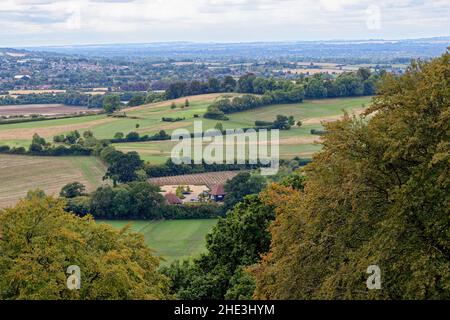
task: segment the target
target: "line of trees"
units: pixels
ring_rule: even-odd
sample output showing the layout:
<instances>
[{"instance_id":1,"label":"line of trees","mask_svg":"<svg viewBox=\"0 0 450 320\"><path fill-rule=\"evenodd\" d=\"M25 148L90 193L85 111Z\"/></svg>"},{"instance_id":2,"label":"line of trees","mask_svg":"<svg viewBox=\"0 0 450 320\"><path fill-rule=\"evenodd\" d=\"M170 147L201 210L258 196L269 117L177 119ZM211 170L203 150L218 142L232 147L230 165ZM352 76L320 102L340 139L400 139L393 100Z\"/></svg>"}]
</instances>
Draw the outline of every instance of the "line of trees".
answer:
<instances>
[{"instance_id":1,"label":"line of trees","mask_svg":"<svg viewBox=\"0 0 450 320\"><path fill-rule=\"evenodd\" d=\"M226 98L215 102L209 106L207 111L204 116L206 118L220 120L228 120L226 114L232 113L274 104L293 103L300 103L305 98L313 99L322 98L349 97L375 94L376 89L376 85L380 78L379 74L372 74L370 70L361 68L355 73L345 73L340 75L335 79L331 79L325 75L319 74L312 77L298 80L294 82L290 81L260 78L252 74L243 75L239 80L237 87L237 92L246 93L245 95L232 98Z\"/></svg>"},{"instance_id":2,"label":"line of trees","mask_svg":"<svg viewBox=\"0 0 450 320\"><path fill-rule=\"evenodd\" d=\"M304 89L300 86L295 86L285 91L279 90L267 92L261 96L246 94L242 96L238 96L233 98L225 98L215 102L209 106L207 111L204 116L206 118L222 120L226 120L225 114L238 112L274 104L293 103L301 103L304 98Z\"/></svg>"},{"instance_id":3,"label":"line of trees","mask_svg":"<svg viewBox=\"0 0 450 320\"><path fill-rule=\"evenodd\" d=\"M134 181L115 186L103 185L90 194L84 194L85 187L77 182L71 183L63 187L59 196L66 198L67 202L66 210L81 216L89 214L98 219L115 219L119 220L140 219L147 219L151 220L168 219L174 220L179 219L206 219L220 217L223 213L223 207L215 203L202 203L175 205L168 205L163 197L159 192L161 191L159 187L148 183L144 181Z\"/></svg>"},{"instance_id":4,"label":"line of trees","mask_svg":"<svg viewBox=\"0 0 450 320\"><path fill-rule=\"evenodd\" d=\"M211 78L206 82L196 80L188 82L189 81L180 81L172 83L169 85L165 92L165 98L170 100L185 96L204 94L210 93L231 92L236 91L237 87L237 82L234 78L230 76L226 76L224 79L220 80L216 78Z\"/></svg>"},{"instance_id":5,"label":"line of trees","mask_svg":"<svg viewBox=\"0 0 450 320\"><path fill-rule=\"evenodd\" d=\"M9 96L0 97L0 105L11 105L34 104L62 104L74 106L85 106L89 108L102 108L104 96L102 95L96 95L86 94L78 92L67 92L65 93L46 93L32 94L18 95L14 97L7 95Z\"/></svg>"},{"instance_id":6,"label":"line of trees","mask_svg":"<svg viewBox=\"0 0 450 320\"><path fill-rule=\"evenodd\" d=\"M160 177L180 175L200 173L210 172L231 171L248 170L252 170L260 168L265 165L259 164L251 164L247 162L244 164L206 164L203 160L202 164L182 164L178 165L173 163L171 159L168 159L165 164L157 165L147 163L144 165L144 169L148 177Z\"/></svg>"}]
</instances>

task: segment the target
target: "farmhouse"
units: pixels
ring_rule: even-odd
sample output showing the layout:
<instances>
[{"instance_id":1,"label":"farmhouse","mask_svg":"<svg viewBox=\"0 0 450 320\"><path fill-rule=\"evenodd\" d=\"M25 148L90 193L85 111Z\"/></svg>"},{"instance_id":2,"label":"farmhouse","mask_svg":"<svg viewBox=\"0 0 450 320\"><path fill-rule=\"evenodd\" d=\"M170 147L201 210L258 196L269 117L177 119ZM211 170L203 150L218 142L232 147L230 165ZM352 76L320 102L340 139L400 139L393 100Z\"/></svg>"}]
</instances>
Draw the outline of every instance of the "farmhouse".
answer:
<instances>
[{"instance_id":1,"label":"farmhouse","mask_svg":"<svg viewBox=\"0 0 450 320\"><path fill-rule=\"evenodd\" d=\"M181 199L178 198L175 194L171 193L166 193L164 197L165 197L167 204L172 205L178 205L183 203Z\"/></svg>"},{"instance_id":2,"label":"farmhouse","mask_svg":"<svg viewBox=\"0 0 450 320\"><path fill-rule=\"evenodd\" d=\"M210 199L216 201L216 202L223 201L223 200L225 196L224 186L223 184L214 185L210 193Z\"/></svg>"}]
</instances>

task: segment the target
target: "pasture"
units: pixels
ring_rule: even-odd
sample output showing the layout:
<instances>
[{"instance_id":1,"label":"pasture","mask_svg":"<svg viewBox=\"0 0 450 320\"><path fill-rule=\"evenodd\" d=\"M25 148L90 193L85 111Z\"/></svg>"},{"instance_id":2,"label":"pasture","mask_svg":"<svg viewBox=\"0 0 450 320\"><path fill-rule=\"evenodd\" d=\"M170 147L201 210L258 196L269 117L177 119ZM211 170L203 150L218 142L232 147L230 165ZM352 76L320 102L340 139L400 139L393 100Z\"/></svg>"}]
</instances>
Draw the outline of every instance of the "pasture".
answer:
<instances>
[{"instance_id":1,"label":"pasture","mask_svg":"<svg viewBox=\"0 0 450 320\"><path fill-rule=\"evenodd\" d=\"M115 228L120 229L129 224L131 231L142 234L146 243L154 252L158 256L162 257L165 260L161 263L165 265L169 264L175 260L198 256L200 254L205 251L205 235L210 232L213 226L217 223L217 219L193 219L191 220L148 221L121 221L99 220L96 222L103 223L107 223Z\"/></svg>"},{"instance_id":2,"label":"pasture","mask_svg":"<svg viewBox=\"0 0 450 320\"><path fill-rule=\"evenodd\" d=\"M102 178L106 170L104 164L98 159L94 157L42 157L15 155L6 155L0 154L0 208L2 208L13 205L27 194L27 191L38 188L43 190L48 194L59 194L60 189L67 183L78 181L86 186L88 191L92 191L102 183Z\"/></svg>"},{"instance_id":3,"label":"pasture","mask_svg":"<svg viewBox=\"0 0 450 320\"><path fill-rule=\"evenodd\" d=\"M315 144L321 139L310 134L310 129L322 129L321 121L333 121L342 116L344 110L350 113L359 113L370 104L371 97L342 98L334 99L308 100L300 104L289 104L273 105L228 115L231 120L227 121L205 119L201 117L211 103L225 95L223 94L207 94L197 96L187 97L125 109L127 118L117 118L101 115L13 124L0 125L0 145L5 144L12 146L22 145L27 146L31 140L33 134L37 133L50 141L56 134L63 134L73 130L83 131L92 130L97 138L111 139L117 131L126 134L134 130L141 135L147 134L152 135L164 129L169 135L175 129L183 128L193 131L194 121L201 121L203 130L212 129L219 121L227 129L244 128L253 127L255 120L273 121L278 114L293 116L296 121L302 121L303 125L287 131L282 131L280 135L280 157L288 159L294 156L309 157L320 149L320 145ZM164 163L170 156L170 152L175 143L168 141L153 141L116 144L116 148L123 151L138 151L143 159L155 164ZM162 117L184 118L184 120L176 122L162 122ZM186 108L181 108L187 98L191 105ZM171 110L172 101L176 104L176 108ZM198 118L193 117L198 114Z\"/></svg>"}]
</instances>

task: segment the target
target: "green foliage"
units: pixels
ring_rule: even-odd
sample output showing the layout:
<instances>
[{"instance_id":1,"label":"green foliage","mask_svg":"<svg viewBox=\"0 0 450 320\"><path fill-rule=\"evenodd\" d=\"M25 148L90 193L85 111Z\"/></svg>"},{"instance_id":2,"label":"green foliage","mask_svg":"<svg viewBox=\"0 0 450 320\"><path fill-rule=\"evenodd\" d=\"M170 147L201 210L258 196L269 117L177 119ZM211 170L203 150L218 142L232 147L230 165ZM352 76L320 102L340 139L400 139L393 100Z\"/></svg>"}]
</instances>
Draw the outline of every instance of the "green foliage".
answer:
<instances>
[{"instance_id":1,"label":"green foliage","mask_svg":"<svg viewBox=\"0 0 450 320\"><path fill-rule=\"evenodd\" d=\"M273 124L272 128L282 130L289 130L293 121L293 117L292 119L287 117L288 116L281 115L277 115L277 116Z\"/></svg>"},{"instance_id":2,"label":"green foliage","mask_svg":"<svg viewBox=\"0 0 450 320\"><path fill-rule=\"evenodd\" d=\"M257 262L260 255L268 251L270 243L270 234L267 229L274 216L272 208L261 203L257 196L249 196L236 206L224 219L220 219L218 223L207 237L207 245L208 253L195 260L191 263L187 262L175 262L169 267L162 268L162 273L168 276L171 280L171 292L181 299L218 299L231 298L242 299L250 297L253 292L254 286L252 278L243 272L244 268Z\"/></svg>"},{"instance_id":3,"label":"green foliage","mask_svg":"<svg viewBox=\"0 0 450 320\"><path fill-rule=\"evenodd\" d=\"M113 179L114 183L119 182L124 182L124 183L133 181L137 179L136 171L143 168L143 162L140 158L139 154L136 152L123 153L119 151L111 153L112 158L108 161L110 165L105 175L105 179L108 178Z\"/></svg>"},{"instance_id":4,"label":"green foliage","mask_svg":"<svg viewBox=\"0 0 450 320\"><path fill-rule=\"evenodd\" d=\"M66 198L73 198L78 197L84 195L86 189L84 185L78 182L75 182L67 184L61 189L60 194L60 196Z\"/></svg>"},{"instance_id":5,"label":"green foliage","mask_svg":"<svg viewBox=\"0 0 450 320\"><path fill-rule=\"evenodd\" d=\"M90 212L94 217L102 219L153 219L161 217L159 211L164 202L164 198L159 194L160 188L145 182L132 182L134 183L120 185L116 187L107 186L103 186L99 188L91 194ZM79 212L74 212L79 214Z\"/></svg>"},{"instance_id":6,"label":"green foliage","mask_svg":"<svg viewBox=\"0 0 450 320\"><path fill-rule=\"evenodd\" d=\"M226 193L224 201L224 210L228 210L231 209L247 195L258 194L265 187L266 183L265 178L259 175L252 175L247 172L242 172L237 175L231 179L224 185L224 189Z\"/></svg>"},{"instance_id":7,"label":"green foliage","mask_svg":"<svg viewBox=\"0 0 450 320\"><path fill-rule=\"evenodd\" d=\"M271 228L272 240L270 255L265 256L253 273L256 278L255 298L262 299L450 299L450 243L448 235L450 228L449 208L450 198L450 125L450 53L430 62L413 63L406 73L401 77L387 76L379 88L380 92L367 112L370 117L361 118L346 116L343 120L327 124L324 139L324 148L305 169L306 181L303 191L280 185L274 185L262 196L265 204L276 206L277 218ZM378 265L382 273L382 290L368 290L366 286L366 268L371 265Z\"/></svg>"},{"instance_id":8,"label":"green foliage","mask_svg":"<svg viewBox=\"0 0 450 320\"><path fill-rule=\"evenodd\" d=\"M111 114L116 111L119 110L120 110L121 104L120 97L117 95L106 95L103 100L103 109L104 109L106 113Z\"/></svg>"},{"instance_id":9,"label":"green foliage","mask_svg":"<svg viewBox=\"0 0 450 320\"><path fill-rule=\"evenodd\" d=\"M0 299L79 299L84 300L125 299L158 299L171 298L167 293L167 282L164 276L157 272L159 261L145 244L142 236L123 230L119 232L104 224L97 224L90 217L80 218L64 211L65 202L49 197L32 196L28 199L20 201L14 208L5 209L0 214L0 274ZM79 266L81 273L81 290L69 290L66 285L67 277L66 270L71 265Z\"/></svg>"},{"instance_id":10,"label":"green foliage","mask_svg":"<svg viewBox=\"0 0 450 320\"><path fill-rule=\"evenodd\" d=\"M116 134L115 132L114 138L117 139L123 139L124 137L124 136L123 132L117 132Z\"/></svg>"},{"instance_id":11,"label":"green foliage","mask_svg":"<svg viewBox=\"0 0 450 320\"><path fill-rule=\"evenodd\" d=\"M228 117L225 116L224 112L214 107L209 107L207 111L203 116L204 118L208 119L221 120L225 121L229 120Z\"/></svg>"},{"instance_id":12,"label":"green foliage","mask_svg":"<svg viewBox=\"0 0 450 320\"><path fill-rule=\"evenodd\" d=\"M126 140L129 141L138 141L140 137L139 134L140 133L134 132L129 132L126 136Z\"/></svg>"},{"instance_id":13,"label":"green foliage","mask_svg":"<svg viewBox=\"0 0 450 320\"><path fill-rule=\"evenodd\" d=\"M127 105L130 107L132 107L142 105L146 103L146 95L141 93L133 95L133 97L128 101Z\"/></svg>"},{"instance_id":14,"label":"green foliage","mask_svg":"<svg viewBox=\"0 0 450 320\"><path fill-rule=\"evenodd\" d=\"M216 124L214 128L219 131L222 132L224 131L223 124L220 122L216 123Z\"/></svg>"},{"instance_id":15,"label":"green foliage","mask_svg":"<svg viewBox=\"0 0 450 320\"><path fill-rule=\"evenodd\" d=\"M46 140L38 135L36 132L33 136L32 142L29 147L29 152L32 153L38 153L42 151L45 148L46 144Z\"/></svg>"}]
</instances>

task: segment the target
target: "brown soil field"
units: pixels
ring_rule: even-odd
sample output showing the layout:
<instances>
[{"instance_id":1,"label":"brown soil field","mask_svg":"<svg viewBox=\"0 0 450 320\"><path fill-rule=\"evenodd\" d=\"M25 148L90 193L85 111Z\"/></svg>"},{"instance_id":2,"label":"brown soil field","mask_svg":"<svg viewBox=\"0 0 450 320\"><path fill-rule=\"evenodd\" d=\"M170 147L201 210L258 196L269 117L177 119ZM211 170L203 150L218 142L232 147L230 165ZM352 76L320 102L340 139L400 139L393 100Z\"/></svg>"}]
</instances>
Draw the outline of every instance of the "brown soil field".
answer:
<instances>
[{"instance_id":1,"label":"brown soil field","mask_svg":"<svg viewBox=\"0 0 450 320\"><path fill-rule=\"evenodd\" d=\"M29 190L33 190L38 188L43 190L49 195L58 195L62 187L68 183L77 181L83 184L87 187L87 191L92 191L97 187L102 184L102 178L106 169L105 165L98 159L94 157L44 157L13 155L6 155L0 154L0 208L2 208L13 205L21 198L25 196Z\"/></svg>"},{"instance_id":2,"label":"brown soil field","mask_svg":"<svg viewBox=\"0 0 450 320\"><path fill-rule=\"evenodd\" d=\"M48 115L73 114L74 113L92 111L84 107L67 106L60 104L33 104L29 105L8 105L0 106L0 116L23 115L25 116L33 114Z\"/></svg>"},{"instance_id":3,"label":"brown soil field","mask_svg":"<svg viewBox=\"0 0 450 320\"><path fill-rule=\"evenodd\" d=\"M185 175L153 178L147 179L151 183L159 186L176 185L205 185L211 188L215 185L227 183L226 182L236 176L240 171L224 171L222 172L215 172Z\"/></svg>"}]
</instances>

